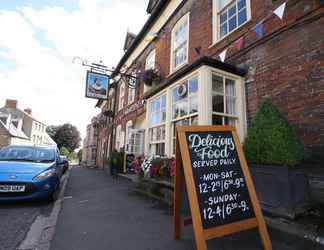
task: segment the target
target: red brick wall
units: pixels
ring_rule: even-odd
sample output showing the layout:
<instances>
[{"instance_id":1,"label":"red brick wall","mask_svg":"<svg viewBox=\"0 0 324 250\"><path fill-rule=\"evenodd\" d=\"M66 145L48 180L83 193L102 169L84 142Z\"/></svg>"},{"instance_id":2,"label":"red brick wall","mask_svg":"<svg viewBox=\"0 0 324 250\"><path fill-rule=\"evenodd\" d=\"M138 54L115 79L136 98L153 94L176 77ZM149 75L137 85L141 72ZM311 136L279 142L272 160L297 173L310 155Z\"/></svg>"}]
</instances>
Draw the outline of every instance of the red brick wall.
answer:
<instances>
[{"instance_id":1,"label":"red brick wall","mask_svg":"<svg viewBox=\"0 0 324 250\"><path fill-rule=\"evenodd\" d=\"M252 20L217 44L212 47L212 0L188 0L169 21L162 30L154 44L148 47L137 60L137 64L142 70L145 64L145 60L152 47L156 48L156 65L164 78L169 75L170 63L171 30L178 20L190 10L189 64L196 60L201 55L211 56L217 58L220 52L225 48L229 48L226 62L249 69L246 79L246 90L248 122L254 117L262 98L266 96L271 98L273 102L290 122L297 132L306 149L308 161L319 161L324 160L324 22L323 16L319 19L297 24L307 18L324 13L324 8L319 9L319 0L289 0L286 9L283 21L273 15L264 25L264 37L258 40L252 31L246 34L242 50L238 51L232 46L228 46L254 26L284 1L262 0L251 0L252 12ZM143 93L143 82L140 86L140 97ZM199 56L194 49L199 48L201 52Z\"/></svg>"}]
</instances>

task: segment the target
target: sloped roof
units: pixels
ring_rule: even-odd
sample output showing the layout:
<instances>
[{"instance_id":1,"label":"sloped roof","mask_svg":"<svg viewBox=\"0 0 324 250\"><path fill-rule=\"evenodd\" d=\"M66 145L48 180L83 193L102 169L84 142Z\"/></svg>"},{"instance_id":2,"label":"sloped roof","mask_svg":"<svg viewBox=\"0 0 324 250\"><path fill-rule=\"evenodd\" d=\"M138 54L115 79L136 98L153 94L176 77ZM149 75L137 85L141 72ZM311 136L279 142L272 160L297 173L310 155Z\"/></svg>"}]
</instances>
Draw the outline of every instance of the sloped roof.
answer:
<instances>
[{"instance_id":1,"label":"sloped roof","mask_svg":"<svg viewBox=\"0 0 324 250\"><path fill-rule=\"evenodd\" d=\"M2 126L12 137L16 137L29 140L28 136L22 131L17 129L14 125L10 124L8 129L7 127L6 127L4 123L0 120L0 126Z\"/></svg>"}]
</instances>

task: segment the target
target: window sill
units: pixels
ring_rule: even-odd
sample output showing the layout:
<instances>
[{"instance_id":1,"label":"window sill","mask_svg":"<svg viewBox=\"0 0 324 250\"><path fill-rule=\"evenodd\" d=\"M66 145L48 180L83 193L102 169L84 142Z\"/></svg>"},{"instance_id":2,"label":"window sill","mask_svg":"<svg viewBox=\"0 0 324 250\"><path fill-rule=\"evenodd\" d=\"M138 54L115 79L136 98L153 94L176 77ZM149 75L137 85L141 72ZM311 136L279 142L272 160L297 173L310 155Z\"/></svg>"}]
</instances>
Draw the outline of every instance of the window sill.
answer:
<instances>
[{"instance_id":1,"label":"window sill","mask_svg":"<svg viewBox=\"0 0 324 250\"><path fill-rule=\"evenodd\" d=\"M240 31L245 27L251 24L252 23L252 19L251 18L248 20L240 26L230 32L223 37L215 41L213 39L213 43L207 48L210 49L212 48L215 47L220 44L225 40L227 39L234 34L239 32ZM230 42L232 42L232 40L233 40L235 39L230 39L231 40ZM236 38L237 39L240 37Z\"/></svg>"},{"instance_id":2,"label":"window sill","mask_svg":"<svg viewBox=\"0 0 324 250\"><path fill-rule=\"evenodd\" d=\"M179 65L175 68L171 69L171 70L168 76L167 75L167 79L169 77L184 67L188 65L188 60L183 63Z\"/></svg>"}]
</instances>

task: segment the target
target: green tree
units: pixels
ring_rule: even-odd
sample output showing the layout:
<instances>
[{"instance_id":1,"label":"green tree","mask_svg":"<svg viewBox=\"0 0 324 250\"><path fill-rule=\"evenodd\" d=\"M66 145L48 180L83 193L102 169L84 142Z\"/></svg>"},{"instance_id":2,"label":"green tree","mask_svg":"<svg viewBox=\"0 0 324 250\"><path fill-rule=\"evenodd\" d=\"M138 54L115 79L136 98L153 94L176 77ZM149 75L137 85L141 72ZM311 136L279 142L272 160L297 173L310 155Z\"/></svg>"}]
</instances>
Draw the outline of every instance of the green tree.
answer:
<instances>
[{"instance_id":1,"label":"green tree","mask_svg":"<svg viewBox=\"0 0 324 250\"><path fill-rule=\"evenodd\" d=\"M248 161L252 163L261 164L283 165L292 167L299 164L302 160L304 156L304 150L294 131L286 119L282 116L277 108L273 105L269 99L265 99L262 103L251 125L248 129L248 133L244 145L244 150Z\"/></svg>"},{"instance_id":2,"label":"green tree","mask_svg":"<svg viewBox=\"0 0 324 250\"><path fill-rule=\"evenodd\" d=\"M76 127L71 124L67 123L59 126L49 126L47 130L48 133L57 144L59 148L65 147L71 152L80 147L80 145L81 139L80 134Z\"/></svg>"},{"instance_id":3,"label":"green tree","mask_svg":"<svg viewBox=\"0 0 324 250\"><path fill-rule=\"evenodd\" d=\"M50 125L52 126L48 126L46 129L47 134L54 140L55 136L56 133L60 126Z\"/></svg>"},{"instance_id":4,"label":"green tree","mask_svg":"<svg viewBox=\"0 0 324 250\"><path fill-rule=\"evenodd\" d=\"M69 156L70 154L69 150L65 147L63 145L60 149L60 154L65 156Z\"/></svg>"}]
</instances>

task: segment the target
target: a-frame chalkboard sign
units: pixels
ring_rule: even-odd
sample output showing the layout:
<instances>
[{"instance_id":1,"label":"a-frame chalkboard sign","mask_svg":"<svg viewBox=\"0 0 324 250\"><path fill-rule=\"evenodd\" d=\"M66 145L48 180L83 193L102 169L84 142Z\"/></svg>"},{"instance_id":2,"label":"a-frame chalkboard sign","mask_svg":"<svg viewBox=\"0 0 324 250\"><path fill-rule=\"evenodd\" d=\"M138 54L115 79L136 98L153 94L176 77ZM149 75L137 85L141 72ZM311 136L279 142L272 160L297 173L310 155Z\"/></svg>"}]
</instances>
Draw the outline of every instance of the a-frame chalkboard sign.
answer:
<instances>
[{"instance_id":1,"label":"a-frame chalkboard sign","mask_svg":"<svg viewBox=\"0 0 324 250\"><path fill-rule=\"evenodd\" d=\"M237 232L254 228L258 228L264 248L266 250L271 250L272 248L269 236L245 157L237 134L234 127L230 126L177 126L176 145L176 168L174 202L174 239L180 239L181 235L181 228L183 221L180 214L181 206L181 194L183 186L183 175L185 180L186 184L197 250L207 250L206 240L231 234Z\"/></svg>"}]
</instances>

